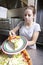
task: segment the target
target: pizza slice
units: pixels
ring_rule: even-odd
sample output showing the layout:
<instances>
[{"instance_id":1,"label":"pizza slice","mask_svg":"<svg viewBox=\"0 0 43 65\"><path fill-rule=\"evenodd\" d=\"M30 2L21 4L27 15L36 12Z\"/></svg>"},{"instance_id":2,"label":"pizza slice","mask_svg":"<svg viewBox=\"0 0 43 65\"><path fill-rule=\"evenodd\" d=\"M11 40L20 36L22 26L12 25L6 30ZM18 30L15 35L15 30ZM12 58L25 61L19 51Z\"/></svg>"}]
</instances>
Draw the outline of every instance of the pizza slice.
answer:
<instances>
[{"instance_id":1,"label":"pizza slice","mask_svg":"<svg viewBox=\"0 0 43 65\"><path fill-rule=\"evenodd\" d=\"M11 47L11 49L15 50L19 50L22 46L23 48L24 42L25 40L26 41L26 42L25 42L25 46L24 47L26 46L26 43L27 42L26 40L23 36L12 36L8 37L8 42L11 42L9 44L10 48L8 46L9 50Z\"/></svg>"}]
</instances>

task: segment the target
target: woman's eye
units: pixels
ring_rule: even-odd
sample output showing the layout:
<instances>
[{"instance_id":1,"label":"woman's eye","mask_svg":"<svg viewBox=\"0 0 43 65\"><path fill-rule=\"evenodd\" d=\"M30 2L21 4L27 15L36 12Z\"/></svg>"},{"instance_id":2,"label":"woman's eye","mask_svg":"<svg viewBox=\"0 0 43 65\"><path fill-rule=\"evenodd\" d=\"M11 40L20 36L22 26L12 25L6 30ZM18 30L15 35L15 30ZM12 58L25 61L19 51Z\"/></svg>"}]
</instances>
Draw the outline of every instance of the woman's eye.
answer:
<instances>
[{"instance_id":1,"label":"woman's eye","mask_svg":"<svg viewBox=\"0 0 43 65\"><path fill-rule=\"evenodd\" d=\"M27 16L27 14L23 15L26 16Z\"/></svg>"},{"instance_id":2,"label":"woman's eye","mask_svg":"<svg viewBox=\"0 0 43 65\"><path fill-rule=\"evenodd\" d=\"M28 14L29 15L26 14L23 16L29 16L30 17L32 15Z\"/></svg>"},{"instance_id":3,"label":"woman's eye","mask_svg":"<svg viewBox=\"0 0 43 65\"><path fill-rule=\"evenodd\" d=\"M28 14L29 17L32 15Z\"/></svg>"}]
</instances>

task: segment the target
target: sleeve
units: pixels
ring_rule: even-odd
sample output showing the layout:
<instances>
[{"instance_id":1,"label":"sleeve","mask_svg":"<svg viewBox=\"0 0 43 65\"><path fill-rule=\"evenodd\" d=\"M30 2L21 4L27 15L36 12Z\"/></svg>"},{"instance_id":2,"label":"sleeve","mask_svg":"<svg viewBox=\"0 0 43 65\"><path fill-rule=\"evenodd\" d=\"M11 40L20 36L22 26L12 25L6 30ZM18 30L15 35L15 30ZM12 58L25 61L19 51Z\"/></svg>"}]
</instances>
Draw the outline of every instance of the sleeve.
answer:
<instances>
[{"instance_id":1,"label":"sleeve","mask_svg":"<svg viewBox=\"0 0 43 65\"><path fill-rule=\"evenodd\" d=\"M41 31L41 28L39 24L36 24L35 27L34 32Z\"/></svg>"}]
</instances>

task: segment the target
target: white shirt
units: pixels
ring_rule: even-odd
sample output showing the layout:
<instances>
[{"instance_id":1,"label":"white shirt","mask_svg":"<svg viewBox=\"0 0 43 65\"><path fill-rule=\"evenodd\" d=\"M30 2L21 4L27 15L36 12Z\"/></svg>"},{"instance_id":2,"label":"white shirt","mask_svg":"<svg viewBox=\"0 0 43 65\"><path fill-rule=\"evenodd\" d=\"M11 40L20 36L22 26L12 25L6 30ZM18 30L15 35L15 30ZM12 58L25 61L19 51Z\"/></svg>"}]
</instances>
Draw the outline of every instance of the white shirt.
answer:
<instances>
[{"instance_id":1,"label":"white shirt","mask_svg":"<svg viewBox=\"0 0 43 65\"><path fill-rule=\"evenodd\" d=\"M27 26L22 26L20 30L19 31L19 32L21 36L25 36L30 42L32 38L32 37L34 33L34 32L41 31L40 26L38 23L34 22L33 25L28 28L25 27ZM35 43L34 45L28 46L31 48L36 48L36 47Z\"/></svg>"}]
</instances>

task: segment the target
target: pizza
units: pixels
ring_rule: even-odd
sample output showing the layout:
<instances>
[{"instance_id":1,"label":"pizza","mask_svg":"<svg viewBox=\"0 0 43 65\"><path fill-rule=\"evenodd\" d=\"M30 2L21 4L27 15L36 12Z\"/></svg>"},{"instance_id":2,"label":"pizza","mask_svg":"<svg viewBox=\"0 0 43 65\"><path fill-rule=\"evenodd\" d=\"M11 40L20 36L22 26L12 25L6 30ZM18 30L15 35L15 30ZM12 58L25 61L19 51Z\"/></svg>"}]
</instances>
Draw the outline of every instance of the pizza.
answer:
<instances>
[{"instance_id":1,"label":"pizza","mask_svg":"<svg viewBox=\"0 0 43 65\"><path fill-rule=\"evenodd\" d=\"M23 44L23 41L20 36L17 36L13 38L12 37L11 42L12 42L14 47L13 46L14 50L15 50L19 49L19 47L20 49Z\"/></svg>"},{"instance_id":2,"label":"pizza","mask_svg":"<svg viewBox=\"0 0 43 65\"><path fill-rule=\"evenodd\" d=\"M12 36L11 38L11 35L8 39L8 40L10 43L10 47L7 48L11 49L16 50L20 49L23 45L24 41L23 43L23 39L21 39L21 36L14 36L16 37Z\"/></svg>"},{"instance_id":3,"label":"pizza","mask_svg":"<svg viewBox=\"0 0 43 65\"><path fill-rule=\"evenodd\" d=\"M23 52L17 54L11 55L4 54L1 50L0 52L0 65L32 65L32 63L29 55L26 50L21 51Z\"/></svg>"}]
</instances>

